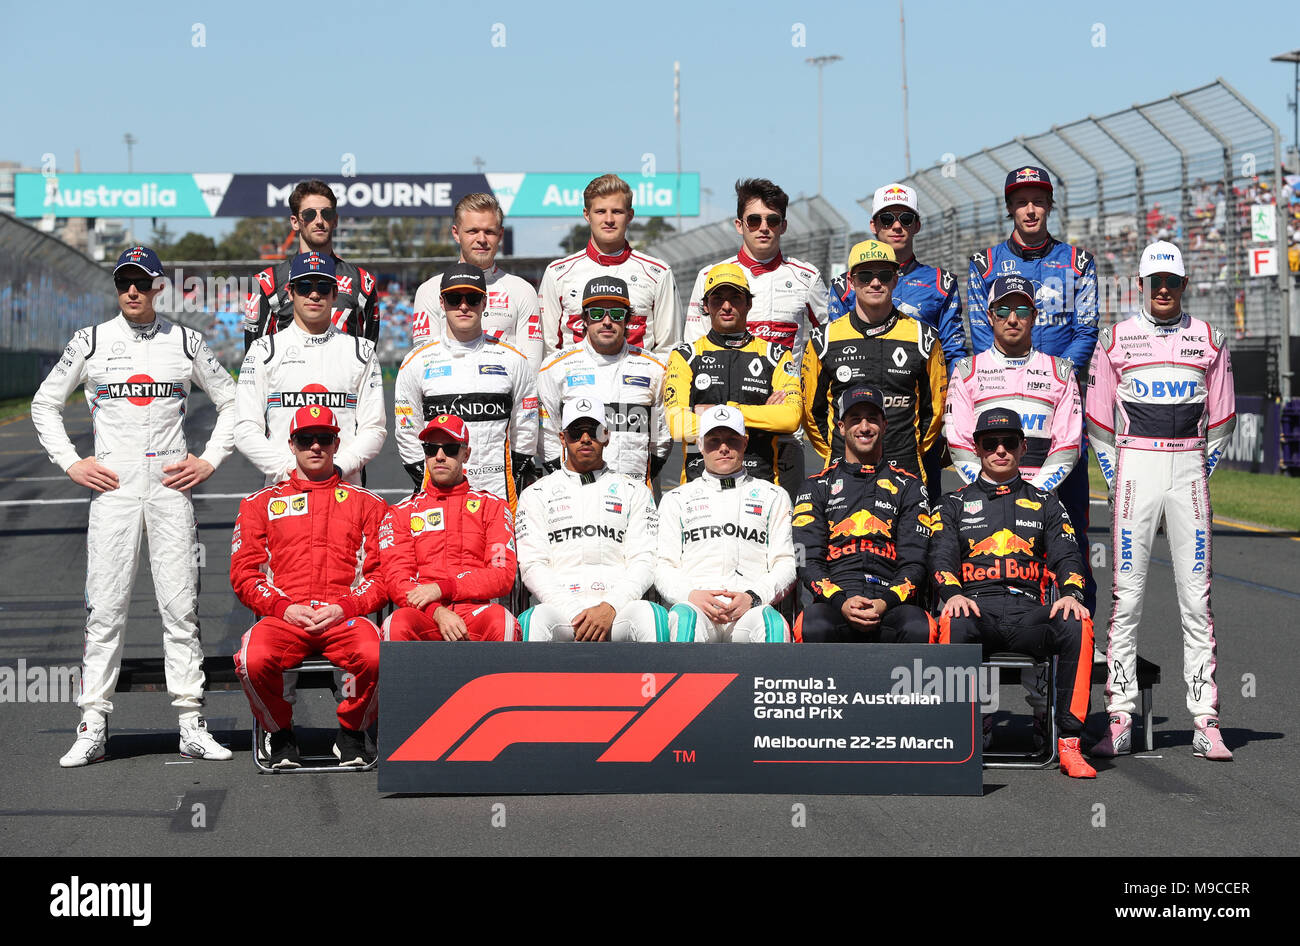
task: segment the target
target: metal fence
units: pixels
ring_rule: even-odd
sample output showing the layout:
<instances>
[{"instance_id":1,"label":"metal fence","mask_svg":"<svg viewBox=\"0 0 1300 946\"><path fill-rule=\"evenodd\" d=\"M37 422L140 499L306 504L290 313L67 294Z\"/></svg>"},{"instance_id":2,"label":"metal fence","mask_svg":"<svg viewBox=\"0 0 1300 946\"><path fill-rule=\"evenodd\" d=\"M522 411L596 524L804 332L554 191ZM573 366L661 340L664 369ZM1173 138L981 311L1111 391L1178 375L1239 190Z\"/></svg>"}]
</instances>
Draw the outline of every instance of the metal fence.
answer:
<instances>
[{"instance_id":1,"label":"metal fence","mask_svg":"<svg viewBox=\"0 0 1300 946\"><path fill-rule=\"evenodd\" d=\"M1092 252L1096 259L1101 319L1104 326L1139 310L1134 280L1140 250L1150 241L1167 238L1182 248L1191 282L1184 306L1228 335L1234 355L1252 368L1237 375L1239 392L1289 396L1286 229L1280 212L1271 241L1252 241L1252 205L1276 204L1282 181L1279 129L1221 78L1199 88L1101 117L1093 116L990 147L960 159L945 161L903 179L919 192L925 225L913 244L918 259L950 269L964 281L972 251L1002 242L1010 231L1002 192L1006 173L1027 163L1047 168L1054 181L1053 234ZM1278 277L1251 277L1250 250L1273 244L1279 261ZM870 212L870 196L858 202Z\"/></svg>"},{"instance_id":2,"label":"metal fence","mask_svg":"<svg viewBox=\"0 0 1300 946\"><path fill-rule=\"evenodd\" d=\"M791 202L787 209L788 228L781 241L782 253L818 267L827 282L834 268L843 269L848 254L849 223L825 198L817 196ZM735 255L741 244L741 238L736 232L733 218L729 218L669 236L646 248L646 252L666 261L673 269L681 298L681 310L685 311L696 276L701 268Z\"/></svg>"}]
</instances>

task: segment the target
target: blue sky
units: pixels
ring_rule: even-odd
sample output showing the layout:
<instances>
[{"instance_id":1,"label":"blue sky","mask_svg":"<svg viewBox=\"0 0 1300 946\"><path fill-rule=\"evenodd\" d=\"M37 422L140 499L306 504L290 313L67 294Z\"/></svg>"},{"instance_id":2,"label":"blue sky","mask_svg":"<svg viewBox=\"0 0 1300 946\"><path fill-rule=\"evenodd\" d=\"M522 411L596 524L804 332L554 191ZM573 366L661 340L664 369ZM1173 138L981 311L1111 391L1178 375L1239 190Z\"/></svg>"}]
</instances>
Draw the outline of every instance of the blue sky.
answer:
<instances>
[{"instance_id":1,"label":"blue sky","mask_svg":"<svg viewBox=\"0 0 1300 946\"><path fill-rule=\"evenodd\" d=\"M208 3L149 4L148 13L100 3L4 4L7 54L0 58L0 158L36 165L47 151L67 170L79 148L84 171L125 171L124 131L134 133L136 171L315 172L337 170L342 153L356 154L358 172L469 172L477 155L494 171L632 171L652 152L661 174L675 166L672 61L681 61L683 169L701 172L710 219L732 212L732 183L739 176L770 176L794 196L817 191L816 71L804 59L829 53L845 57L825 70L825 195L858 228L867 220L854 201L903 173L898 4L893 0L852 4L808 2L606 4L442 3ZM1293 67L1269 62L1271 56L1300 46L1300 19L1292 2L1259 2L1235 9L1211 3L946 3L906 0L911 159L917 167L1074 120L1225 78L1292 137L1287 100ZM516 221L517 253L551 254L570 221ZM175 222L178 227L220 231L227 223ZM192 45L199 23L206 46Z\"/></svg>"}]
</instances>

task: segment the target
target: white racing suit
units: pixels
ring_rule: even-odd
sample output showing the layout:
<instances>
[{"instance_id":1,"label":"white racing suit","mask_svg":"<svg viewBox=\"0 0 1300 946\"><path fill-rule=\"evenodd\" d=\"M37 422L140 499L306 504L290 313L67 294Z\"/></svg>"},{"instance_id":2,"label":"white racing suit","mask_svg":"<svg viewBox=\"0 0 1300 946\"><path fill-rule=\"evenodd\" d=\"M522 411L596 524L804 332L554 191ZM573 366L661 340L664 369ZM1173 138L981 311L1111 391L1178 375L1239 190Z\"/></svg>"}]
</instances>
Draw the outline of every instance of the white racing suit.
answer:
<instances>
[{"instance_id":1,"label":"white racing suit","mask_svg":"<svg viewBox=\"0 0 1300 946\"><path fill-rule=\"evenodd\" d=\"M119 488L95 495L90 506L87 539L86 623L80 707L85 712L109 715L120 667L128 605L136 573L143 527L148 532L150 561L164 633L165 676L173 706L183 714L197 713L203 704L204 674L197 609L199 545L190 494L162 486L163 467L185 460L189 452L182 424L192 383L206 391L218 410L218 418L202 458L216 468L233 450L235 384L197 332L160 319L139 328L120 315L110 321L78 330L32 400L31 415L42 445L52 461L65 471L81 459L62 423L64 405L77 386L82 384L92 417L95 459L118 476Z\"/></svg>"},{"instance_id":2,"label":"white racing suit","mask_svg":"<svg viewBox=\"0 0 1300 946\"><path fill-rule=\"evenodd\" d=\"M795 580L796 568L792 536L790 499L783 488L741 472L732 477L719 477L706 470L700 477L665 493L659 505L660 524L655 584L666 604L671 605L669 623L673 641L788 642L790 630L781 615L771 606L789 592ZM687 599L691 591L720 589L757 598L758 602L734 622L717 625Z\"/></svg>"},{"instance_id":3,"label":"white racing suit","mask_svg":"<svg viewBox=\"0 0 1300 946\"><path fill-rule=\"evenodd\" d=\"M580 475L564 466L522 492L515 524L519 567L524 582L539 603L519 617L523 641L574 640L573 619L579 612L605 601L616 610L610 640L652 642L668 640L665 609L641 599L653 582L657 535L657 515L652 495L644 482L604 468Z\"/></svg>"},{"instance_id":4,"label":"white racing suit","mask_svg":"<svg viewBox=\"0 0 1300 946\"><path fill-rule=\"evenodd\" d=\"M1157 323L1145 312L1102 331L1091 364L1087 403L1088 432L1112 498L1113 605L1109 631L1107 696L1109 712L1137 713L1136 630L1140 622L1151 547L1163 514L1172 556L1184 637L1184 676L1187 686L1187 706L1193 716L1217 716L1216 643L1210 601L1212 515L1207 481L1235 427L1235 398L1230 358L1221 332L1185 314L1170 323Z\"/></svg>"}]
</instances>

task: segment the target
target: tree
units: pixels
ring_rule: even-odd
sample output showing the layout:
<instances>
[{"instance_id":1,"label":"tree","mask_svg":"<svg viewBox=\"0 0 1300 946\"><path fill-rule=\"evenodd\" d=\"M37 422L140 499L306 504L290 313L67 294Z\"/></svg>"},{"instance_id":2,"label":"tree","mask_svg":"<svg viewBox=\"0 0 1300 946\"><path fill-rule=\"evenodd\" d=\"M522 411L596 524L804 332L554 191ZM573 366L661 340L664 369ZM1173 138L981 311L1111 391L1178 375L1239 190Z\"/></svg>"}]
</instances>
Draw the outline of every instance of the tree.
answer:
<instances>
[{"instance_id":1,"label":"tree","mask_svg":"<svg viewBox=\"0 0 1300 946\"><path fill-rule=\"evenodd\" d=\"M264 246L281 247L287 234L288 223L282 218L241 218L236 223L231 232L224 237L219 245L217 258L237 260L256 260L261 258Z\"/></svg>"},{"instance_id":2,"label":"tree","mask_svg":"<svg viewBox=\"0 0 1300 946\"><path fill-rule=\"evenodd\" d=\"M218 246L212 237L191 231L186 233L169 248L169 258L177 260L215 260L221 258L218 254Z\"/></svg>"}]
</instances>

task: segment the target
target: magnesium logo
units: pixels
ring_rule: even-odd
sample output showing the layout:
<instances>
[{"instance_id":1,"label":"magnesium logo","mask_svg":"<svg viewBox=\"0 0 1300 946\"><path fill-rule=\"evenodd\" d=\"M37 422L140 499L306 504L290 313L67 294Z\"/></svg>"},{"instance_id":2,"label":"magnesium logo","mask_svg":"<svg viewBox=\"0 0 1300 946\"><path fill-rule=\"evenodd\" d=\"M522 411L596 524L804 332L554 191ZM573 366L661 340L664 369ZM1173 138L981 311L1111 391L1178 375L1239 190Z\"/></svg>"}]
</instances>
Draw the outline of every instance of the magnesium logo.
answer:
<instances>
[{"instance_id":1,"label":"magnesium logo","mask_svg":"<svg viewBox=\"0 0 1300 946\"><path fill-rule=\"evenodd\" d=\"M483 675L465 683L387 758L393 762L491 762L509 746L520 743L609 743L597 761L651 763L738 675L722 673L578 673L517 672Z\"/></svg>"}]
</instances>

